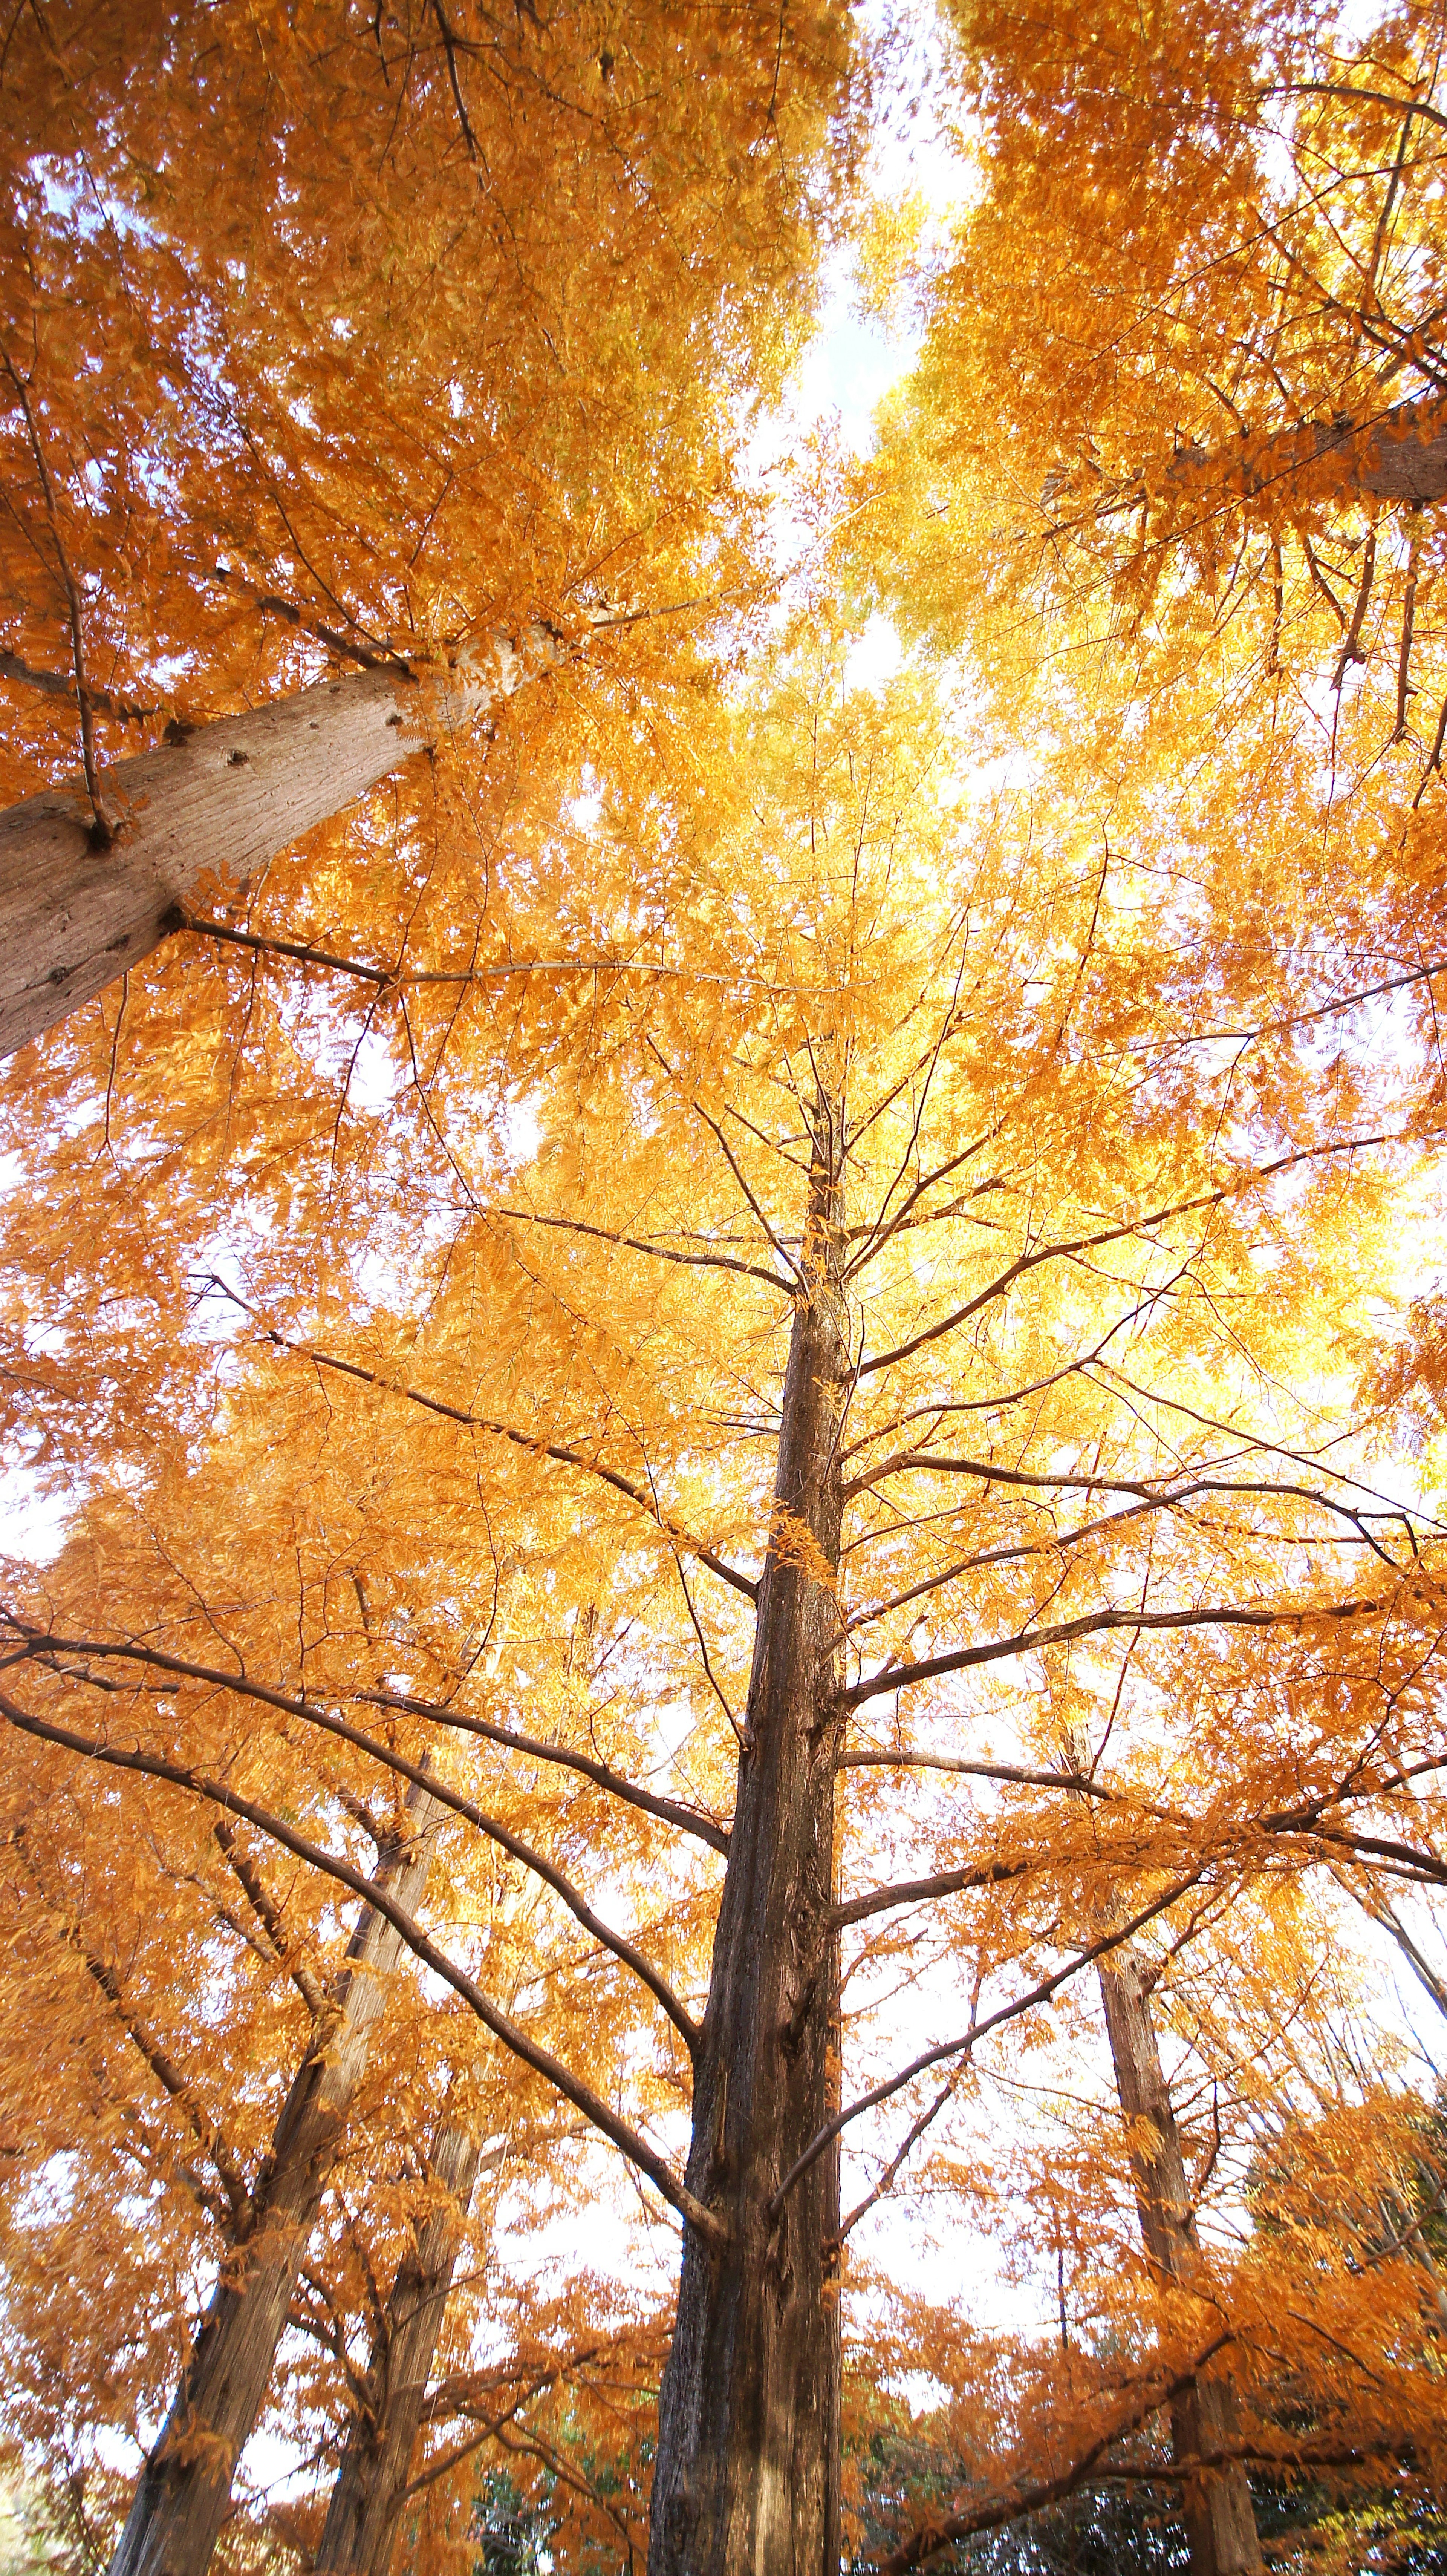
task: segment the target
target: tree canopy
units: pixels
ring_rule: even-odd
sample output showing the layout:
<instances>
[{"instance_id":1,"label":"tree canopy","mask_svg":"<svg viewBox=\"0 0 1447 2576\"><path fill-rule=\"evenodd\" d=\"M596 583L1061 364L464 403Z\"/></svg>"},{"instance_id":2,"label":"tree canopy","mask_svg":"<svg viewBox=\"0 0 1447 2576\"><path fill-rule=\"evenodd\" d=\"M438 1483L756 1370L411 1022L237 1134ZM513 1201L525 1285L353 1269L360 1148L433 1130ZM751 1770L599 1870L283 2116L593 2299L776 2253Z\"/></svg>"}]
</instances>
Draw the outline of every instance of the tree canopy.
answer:
<instances>
[{"instance_id":1,"label":"tree canopy","mask_svg":"<svg viewBox=\"0 0 1447 2576\"><path fill-rule=\"evenodd\" d=\"M989 2567L1431 2567L1443 2542L1442 1798L1441 761L1440 12L943 10L929 59L832 9L94 8L11 23L1 379L8 867L40 940L80 930L83 972L14 936L0 973L53 1008L5 1073L3 1421L20 1497L0 1607L0 2244L5 2434L76 2569L560 2567L686 2576ZM762 477L756 439L842 266L915 343L862 457L822 430ZM877 135L911 106L966 173L947 215L890 201ZM129 946L101 913L127 868L153 908ZM867 620L901 639L895 677L861 678ZM339 747L355 708L384 739L363 776Z\"/></svg>"}]
</instances>

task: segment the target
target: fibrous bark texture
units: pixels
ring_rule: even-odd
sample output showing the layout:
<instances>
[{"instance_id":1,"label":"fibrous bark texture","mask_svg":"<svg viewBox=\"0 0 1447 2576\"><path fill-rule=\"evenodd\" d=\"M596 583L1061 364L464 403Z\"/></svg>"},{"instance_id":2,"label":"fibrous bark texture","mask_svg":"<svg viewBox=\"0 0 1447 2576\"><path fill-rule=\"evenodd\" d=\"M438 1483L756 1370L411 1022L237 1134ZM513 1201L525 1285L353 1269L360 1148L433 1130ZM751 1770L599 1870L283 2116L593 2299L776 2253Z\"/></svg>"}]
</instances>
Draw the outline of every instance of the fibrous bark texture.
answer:
<instances>
[{"instance_id":1,"label":"fibrous bark texture","mask_svg":"<svg viewBox=\"0 0 1447 2576\"><path fill-rule=\"evenodd\" d=\"M400 1935L388 1920L364 1906L339 1974L280 2116L269 2158L253 2194L253 2218L242 2244L216 2287L162 2434L142 2474L111 2568L111 2576L202 2576L225 2518L236 2462L261 2406L310 2235L402 1947ZM412 1913L424 1893L433 1834L442 1811L425 1792L412 1792L407 1805L407 1842L383 1856L375 1881Z\"/></svg>"},{"instance_id":2,"label":"fibrous bark texture","mask_svg":"<svg viewBox=\"0 0 1447 2576\"><path fill-rule=\"evenodd\" d=\"M0 815L0 1057L40 1035L149 954L182 923L186 901L204 874L239 892L255 872L313 826L336 814L438 737L441 727L473 718L567 655L567 639L538 623L517 643L502 637L432 689L415 684L400 665L327 681L250 712L222 719L103 770L98 786L113 836L107 844L83 785L46 789Z\"/></svg>"},{"instance_id":3,"label":"fibrous bark texture","mask_svg":"<svg viewBox=\"0 0 1447 2576\"><path fill-rule=\"evenodd\" d=\"M834 1777L840 1727L836 1589L841 1513L837 1451L849 1366L840 1273L839 1137L833 1105L818 1104L810 1212L784 1388L772 1531L759 1593L744 1749L696 2075L688 2189L721 2220L727 2239L712 2245L686 2227L678 2317L663 2385L648 2576L833 2576L839 2561L837 2244L839 2220L837 2147L822 2154L780 2200L780 2185L830 2116L837 2059L837 1934L834 1923Z\"/></svg>"},{"instance_id":4,"label":"fibrous bark texture","mask_svg":"<svg viewBox=\"0 0 1447 2576\"><path fill-rule=\"evenodd\" d=\"M1188 2287L1202 2283L1204 2270L1173 2106L1163 2073L1146 1983L1129 1954L1100 1964L1099 1979L1118 2092L1129 2127L1129 2152L1142 2234L1149 2257L1164 2280ZM1258 2576L1263 2565L1246 2473L1238 2463L1186 2476L1183 2498L1190 2542L1192 2576ZM1172 2453L1178 2464L1219 2453L1238 2435L1235 2394L1224 2380L1202 2373L1172 2406Z\"/></svg>"},{"instance_id":5,"label":"fibrous bark texture","mask_svg":"<svg viewBox=\"0 0 1447 2576\"><path fill-rule=\"evenodd\" d=\"M429 2159L430 2176L444 2196L417 2232L398 2269L382 2329L373 2346L366 2379L367 2399L352 2420L313 2568L313 2576L387 2576L405 2496L408 2473L460 2241L480 2162L477 2142L466 2120L444 2113Z\"/></svg>"}]
</instances>

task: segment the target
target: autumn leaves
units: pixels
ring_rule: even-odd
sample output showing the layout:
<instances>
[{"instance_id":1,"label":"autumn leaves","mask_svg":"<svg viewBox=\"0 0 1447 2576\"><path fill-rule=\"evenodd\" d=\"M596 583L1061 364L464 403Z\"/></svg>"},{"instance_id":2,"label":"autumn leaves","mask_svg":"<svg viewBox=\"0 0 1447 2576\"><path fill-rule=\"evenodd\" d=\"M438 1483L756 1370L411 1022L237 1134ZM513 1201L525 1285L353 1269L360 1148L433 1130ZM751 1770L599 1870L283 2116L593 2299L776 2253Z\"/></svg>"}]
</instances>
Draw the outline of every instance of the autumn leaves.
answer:
<instances>
[{"instance_id":1,"label":"autumn leaves","mask_svg":"<svg viewBox=\"0 0 1447 2576\"><path fill-rule=\"evenodd\" d=\"M1395 1946L1440 2005L1439 1332L1430 1287L1440 1137L1436 165L1431 28L1394 22L1324 82L1295 14L1093 12L1084 31L973 12L950 75L979 128L956 244L924 278L922 356L782 604L736 446L745 402L776 385L823 202L848 158L845 33L829 12L572 16L222 10L211 34L75 8L53 34L19 21L7 332L27 399L7 429L14 787L58 807L72 679L102 752L122 704L175 718L94 894L143 879L150 958L28 841L20 891L88 964L26 938L18 982L98 994L11 1074L5 1378L15 1452L65 1503L57 1547L21 1546L6 1589L2 2240L11 2421L58 2500L139 2576L261 2547L369 2576L473 2545L673 2576L822 2576L845 2552L899 2569L1101 2485L1179 2499L1196 2568L1254 2568L1267 2478L1348 2558L1367 2517L1425 2518L1440 2441L1437 2110L1381 1965ZM841 600L887 606L917 650L889 689L850 688ZM418 666L476 668L495 683L394 743ZM70 678L53 650L63 561L85 570ZM1013 2298L972 2296L986 2247ZM1337 2531L1309 2480L1345 2479Z\"/></svg>"}]
</instances>

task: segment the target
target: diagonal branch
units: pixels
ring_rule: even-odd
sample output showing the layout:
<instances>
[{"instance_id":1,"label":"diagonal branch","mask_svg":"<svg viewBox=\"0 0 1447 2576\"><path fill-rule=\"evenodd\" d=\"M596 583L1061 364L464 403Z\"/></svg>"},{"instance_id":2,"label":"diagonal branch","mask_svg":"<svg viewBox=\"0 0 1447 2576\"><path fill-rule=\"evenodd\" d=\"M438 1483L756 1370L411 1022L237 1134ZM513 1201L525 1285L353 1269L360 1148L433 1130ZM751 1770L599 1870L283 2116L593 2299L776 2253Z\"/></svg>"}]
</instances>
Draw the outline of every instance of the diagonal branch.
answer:
<instances>
[{"instance_id":1,"label":"diagonal branch","mask_svg":"<svg viewBox=\"0 0 1447 2576\"><path fill-rule=\"evenodd\" d=\"M440 1949L390 1891L330 1854L279 1815L250 1800L221 1780L137 1748L126 1750L37 1716L0 1691L0 1715L19 1731L97 1763L159 1780L242 1818L312 1868L345 1888L391 1923L408 1949L466 2003L485 2027L508 2050L583 2114L711 2245L724 2241L725 2232L716 2216L675 2176L671 2168L599 2095L490 2000L473 1978Z\"/></svg>"},{"instance_id":2,"label":"diagonal branch","mask_svg":"<svg viewBox=\"0 0 1447 2576\"><path fill-rule=\"evenodd\" d=\"M1294 1150L1214 1188L1163 1205L1150 1212L1097 1231L1020 1254L1004 1271L973 1297L902 1344L862 1361L857 1374L861 1377L900 1362L959 1327L986 1306L1004 1297L1019 1278L1048 1262L1074 1257L1141 1234L1171 1218L1215 1207L1281 1173L1324 1158L1413 1140L1395 1134L1376 1133L1339 1142Z\"/></svg>"},{"instance_id":3,"label":"diagonal branch","mask_svg":"<svg viewBox=\"0 0 1447 2576\"><path fill-rule=\"evenodd\" d=\"M215 1289L255 1318L263 1341L324 1369L404 1400L464 1428L504 1440L530 1455L566 1464L602 1482L640 1508L671 1543L684 1549L731 1587L754 1601L758 1585L716 1555L678 1524L663 1515L654 1498L616 1470L570 1446L547 1441L502 1422L473 1414L416 1388L404 1386L360 1364L291 1339L269 1325L225 1281L211 1273Z\"/></svg>"},{"instance_id":4,"label":"diagonal branch","mask_svg":"<svg viewBox=\"0 0 1447 2576\"><path fill-rule=\"evenodd\" d=\"M781 2182L769 2205L769 2219L775 2220L789 2192L846 2127L934 2067L975 2048L977 2041L1048 2000L1075 1976L1130 1938L1196 1884L1202 1872L1198 1866L1142 1909L1125 1927L1102 1936L1096 1943L1072 1956L1059 1970L979 2023L973 2023L966 2034L925 2051L898 2073L886 2079L842 2109L819 2130Z\"/></svg>"},{"instance_id":5,"label":"diagonal branch","mask_svg":"<svg viewBox=\"0 0 1447 2576\"><path fill-rule=\"evenodd\" d=\"M314 2020L319 2020L327 2006L323 1990L288 1931L282 1911L258 1869L241 1848L234 1830L221 1818L213 1826L213 1836L267 1934L276 1958L295 1984Z\"/></svg>"},{"instance_id":6,"label":"diagonal branch","mask_svg":"<svg viewBox=\"0 0 1447 2576\"><path fill-rule=\"evenodd\" d=\"M1074 2493L1095 2472L1109 2449L1190 2388L1206 2365L1234 2336L1223 2328L1195 2355L1189 2367L1168 2381L1162 2374L1147 2380L1137 2401L1090 2445L1071 2467L1048 2480L1012 2488L1003 2496L942 2520L934 2518L913 2534L883 2562L878 2576L906 2576L955 2541L1002 2527Z\"/></svg>"},{"instance_id":7,"label":"diagonal branch","mask_svg":"<svg viewBox=\"0 0 1447 2576\"><path fill-rule=\"evenodd\" d=\"M414 1714L522 1753L534 1759L576 1771L621 1800L697 1838L722 1855L728 1854L729 1831L702 1811L644 1789L599 1760L563 1746L407 1693L377 1690L351 1694L358 1702Z\"/></svg>"},{"instance_id":8,"label":"diagonal branch","mask_svg":"<svg viewBox=\"0 0 1447 2576\"><path fill-rule=\"evenodd\" d=\"M631 1969L650 1990L694 2053L698 2040L698 2029L663 1977L631 1942L602 1923L566 1875L540 1852L461 1793L444 1784L425 1763L415 1763L331 1711L215 1669L193 1664L154 1648L40 1636L28 1642L30 1658L47 1667L57 1655L74 1655L131 1662L259 1700L353 1746L457 1813L553 1890L593 1939ZM68 1676L103 1690L113 1686L83 1671Z\"/></svg>"}]
</instances>

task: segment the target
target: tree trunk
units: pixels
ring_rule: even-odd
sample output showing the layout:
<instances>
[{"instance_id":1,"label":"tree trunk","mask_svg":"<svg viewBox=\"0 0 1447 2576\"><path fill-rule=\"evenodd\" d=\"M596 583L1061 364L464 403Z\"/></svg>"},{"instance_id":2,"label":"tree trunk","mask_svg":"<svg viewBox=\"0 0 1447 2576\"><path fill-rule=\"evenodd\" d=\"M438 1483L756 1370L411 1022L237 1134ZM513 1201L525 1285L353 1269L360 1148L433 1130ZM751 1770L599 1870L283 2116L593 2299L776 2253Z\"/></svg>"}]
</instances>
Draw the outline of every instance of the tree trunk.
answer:
<instances>
[{"instance_id":1,"label":"tree trunk","mask_svg":"<svg viewBox=\"0 0 1447 2576\"><path fill-rule=\"evenodd\" d=\"M329 2001L283 2108L268 2159L253 2194L254 2218L243 2243L222 2273L158 2443L143 2471L111 2567L111 2576L203 2576L226 2514L236 2461L259 2412L308 2239L342 2138L347 2111L366 2067L372 2033L386 2005L386 1984L401 1957L401 1938L389 1922L364 1906ZM425 1792L413 1791L408 1797L409 1842L383 1856L375 1880L413 1912L425 1889L433 1831L441 1811Z\"/></svg>"},{"instance_id":2,"label":"tree trunk","mask_svg":"<svg viewBox=\"0 0 1447 2576\"><path fill-rule=\"evenodd\" d=\"M382 2330L373 2344L367 2377L369 2403L353 2416L313 2568L313 2576L387 2576L428 2381L466 2216L480 2164L478 2145L466 2123L444 2112L429 2159L430 2175L447 2196L426 2219L399 2265Z\"/></svg>"},{"instance_id":3,"label":"tree trunk","mask_svg":"<svg viewBox=\"0 0 1447 2576\"><path fill-rule=\"evenodd\" d=\"M1282 515L1305 498L1377 499L1404 505L1426 505L1447 499L1447 403L1433 394L1363 417L1345 415L1272 433L1246 434L1222 448L1184 446L1171 461L1165 477L1166 489L1249 501L1264 495L1281 505Z\"/></svg>"},{"instance_id":4,"label":"tree trunk","mask_svg":"<svg viewBox=\"0 0 1447 2576\"><path fill-rule=\"evenodd\" d=\"M1101 1961L1098 1972L1119 2097L1128 2125L1130 2159L1142 2234L1150 2260L1164 2280L1189 2286L1201 2279L1203 2269L1177 2125L1158 2050L1147 1986L1129 1954ZM1263 2566L1245 2469L1234 2463L1185 2478L1183 2501L1189 2536L1191 2576L1259 2576ZM1204 2374L1172 2405L1172 2456L1178 2463L1219 2451L1237 2436L1238 2424L1234 2393L1227 2381Z\"/></svg>"},{"instance_id":5,"label":"tree trunk","mask_svg":"<svg viewBox=\"0 0 1447 2576\"><path fill-rule=\"evenodd\" d=\"M772 2213L779 2186L827 2119L833 2104L838 1943L834 1922L834 1775L840 1729L837 1589L841 1512L837 1447L850 1366L840 1277L842 1136L836 1107L818 1103L808 1223L783 1394L772 1529L759 1596L744 1748L697 2067L687 2186L727 2227L727 2243L714 2247L686 2226L677 2324L663 2381L648 2576L835 2576L839 2558L838 2152L825 2152Z\"/></svg>"},{"instance_id":6,"label":"tree trunk","mask_svg":"<svg viewBox=\"0 0 1447 2576\"><path fill-rule=\"evenodd\" d=\"M101 773L99 794L115 836L107 845L83 786L72 784L42 791L0 815L0 1057L41 1034L153 951L179 925L184 904L200 877L211 872L236 889L305 831L343 809L436 738L441 727L474 717L568 655L567 639L536 623L518 644L496 637L489 654L457 665L441 690L424 690L398 669L369 670L316 685L248 713L219 720L151 751L121 760Z\"/></svg>"}]
</instances>

